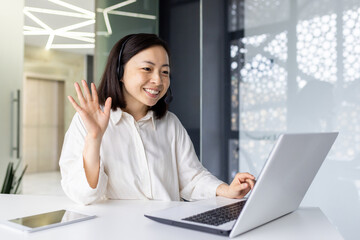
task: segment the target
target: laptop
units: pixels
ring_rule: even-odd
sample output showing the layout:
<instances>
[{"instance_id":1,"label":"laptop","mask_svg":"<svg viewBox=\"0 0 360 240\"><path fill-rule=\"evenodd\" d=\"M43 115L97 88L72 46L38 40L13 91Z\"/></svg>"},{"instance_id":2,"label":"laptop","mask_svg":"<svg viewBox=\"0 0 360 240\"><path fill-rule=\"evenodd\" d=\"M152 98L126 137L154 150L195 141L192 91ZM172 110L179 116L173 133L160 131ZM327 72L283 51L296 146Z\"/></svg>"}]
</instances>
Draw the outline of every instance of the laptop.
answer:
<instances>
[{"instance_id":1,"label":"laptop","mask_svg":"<svg viewBox=\"0 0 360 240\"><path fill-rule=\"evenodd\" d=\"M336 131L332 133L318 133L286 134L280 135L269 156L261 172L253 189L248 198L240 199L230 199L219 197L187 203L179 206L146 214L144 216L158 222L191 229L217 234L229 236L231 238L255 228L294 211L297 209L334 142L338 134Z\"/></svg>"}]
</instances>

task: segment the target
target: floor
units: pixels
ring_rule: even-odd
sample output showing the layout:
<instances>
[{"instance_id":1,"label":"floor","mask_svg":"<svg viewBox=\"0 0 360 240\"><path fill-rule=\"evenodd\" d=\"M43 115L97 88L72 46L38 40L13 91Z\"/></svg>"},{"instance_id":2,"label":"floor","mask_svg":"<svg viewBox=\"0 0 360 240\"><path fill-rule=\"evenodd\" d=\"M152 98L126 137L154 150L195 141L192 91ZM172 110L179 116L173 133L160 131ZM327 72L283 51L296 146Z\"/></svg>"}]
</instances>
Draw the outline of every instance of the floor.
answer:
<instances>
[{"instance_id":1,"label":"floor","mask_svg":"<svg viewBox=\"0 0 360 240\"><path fill-rule=\"evenodd\" d=\"M63 191L60 183L61 179L61 176L59 171L54 171L52 172L33 173L24 175L22 185L22 190L21 194L36 195L52 195L61 196L65 195Z\"/></svg>"}]
</instances>

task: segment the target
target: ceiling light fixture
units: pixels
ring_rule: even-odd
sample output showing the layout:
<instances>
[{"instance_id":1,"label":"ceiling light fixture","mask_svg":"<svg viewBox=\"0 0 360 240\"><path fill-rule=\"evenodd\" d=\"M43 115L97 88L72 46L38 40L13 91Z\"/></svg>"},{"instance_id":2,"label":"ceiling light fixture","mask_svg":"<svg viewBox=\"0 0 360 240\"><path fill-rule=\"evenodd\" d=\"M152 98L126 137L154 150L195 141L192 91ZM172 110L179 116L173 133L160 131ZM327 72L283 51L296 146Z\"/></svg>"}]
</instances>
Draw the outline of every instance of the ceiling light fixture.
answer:
<instances>
[{"instance_id":1,"label":"ceiling light fixture","mask_svg":"<svg viewBox=\"0 0 360 240\"><path fill-rule=\"evenodd\" d=\"M105 23L107 31L108 32L97 32L98 35L110 35L112 34L112 30L108 14L120 15L123 16L140 18L156 20L156 16L155 15L151 15L136 13L121 11L114 11L114 10L131 4L136 2L136 0L128 0L123 2L122 2L106 8L104 9L98 8L97 11L103 13Z\"/></svg>"},{"instance_id":2,"label":"ceiling light fixture","mask_svg":"<svg viewBox=\"0 0 360 240\"><path fill-rule=\"evenodd\" d=\"M79 12L89 16L90 17L94 19L95 17L95 13L79 7L62 1L58 0L50 0L48 1L56 4L67 8L73 10L77 12Z\"/></svg>"},{"instance_id":3,"label":"ceiling light fixture","mask_svg":"<svg viewBox=\"0 0 360 240\"><path fill-rule=\"evenodd\" d=\"M45 49L48 50L51 48L52 43L54 39L54 34L50 34L46 45Z\"/></svg>"},{"instance_id":4,"label":"ceiling light fixture","mask_svg":"<svg viewBox=\"0 0 360 240\"><path fill-rule=\"evenodd\" d=\"M59 49L74 48L72 49L77 48L93 48L96 46L93 44L52 44L52 49Z\"/></svg>"},{"instance_id":5,"label":"ceiling light fixture","mask_svg":"<svg viewBox=\"0 0 360 240\"><path fill-rule=\"evenodd\" d=\"M137 1L135 0L129 0L122 2L106 8L104 10L103 8L103 13L106 27L109 35L113 34L112 33L112 31L110 23L108 16L108 13L113 10L133 3Z\"/></svg>"},{"instance_id":6,"label":"ceiling light fixture","mask_svg":"<svg viewBox=\"0 0 360 240\"><path fill-rule=\"evenodd\" d=\"M96 23L95 22L94 18L93 20L90 20L83 22L71 25L61 28L55 30L55 32L67 32L67 31L76 29L86 26Z\"/></svg>"},{"instance_id":7,"label":"ceiling light fixture","mask_svg":"<svg viewBox=\"0 0 360 240\"><path fill-rule=\"evenodd\" d=\"M27 16L35 22L42 27L43 27L43 29L48 31L52 31L52 29L47 25L39 19L32 14L27 10L25 10L23 11L26 16Z\"/></svg>"},{"instance_id":8,"label":"ceiling light fixture","mask_svg":"<svg viewBox=\"0 0 360 240\"><path fill-rule=\"evenodd\" d=\"M65 37L66 38L73 39L85 42L91 43L95 43L95 39L91 38L85 37L74 35L73 35L70 33L57 33L57 36Z\"/></svg>"},{"instance_id":9,"label":"ceiling light fixture","mask_svg":"<svg viewBox=\"0 0 360 240\"><path fill-rule=\"evenodd\" d=\"M82 18L93 19L94 17L87 14L70 12L57 10L40 8L30 7L24 7L24 10L31 11L29 12L43 13L47 14L64 16Z\"/></svg>"},{"instance_id":10,"label":"ceiling light fixture","mask_svg":"<svg viewBox=\"0 0 360 240\"><path fill-rule=\"evenodd\" d=\"M90 32L72 32L72 30L78 29L87 26L95 24L95 13L65 2L58 0L49 0L49 2L65 7L76 12L71 12L48 9L37 8L31 7L24 7L23 13L41 27L24 26L24 35L49 35L46 45L45 49L60 48L94 48L95 39L95 34ZM90 19L85 21L56 29L53 29L46 24L33 14L31 13L42 13L52 15L56 15L68 17L72 17ZM53 44L55 37L63 37L80 41L87 43L85 44Z\"/></svg>"},{"instance_id":11,"label":"ceiling light fixture","mask_svg":"<svg viewBox=\"0 0 360 240\"><path fill-rule=\"evenodd\" d=\"M151 15L136 13L120 11L110 11L109 13L111 14L124 16L131 17L141 18L155 20L156 18L156 16L155 15Z\"/></svg>"},{"instance_id":12,"label":"ceiling light fixture","mask_svg":"<svg viewBox=\"0 0 360 240\"><path fill-rule=\"evenodd\" d=\"M75 12L55 10L56 9L49 9L33 7L24 7L23 13L41 27L28 26L24 26L24 35L49 35L46 45L46 49L57 48L82 48L94 48L95 38L95 33L87 32L78 32L72 31L95 23L95 13L71 4L60 0L48 0L48 1L60 6L67 8ZM103 13L103 15L107 32L97 32L98 35L103 35L108 36L112 34L111 24L109 18L109 14L146 19L156 20L157 16L132 12L118 11L115 10L136 2L136 0L127 0L103 9L98 8L97 11ZM51 28L32 13L39 13L69 17L84 18L89 20L56 29ZM85 42L85 44L53 44L53 42L56 37L63 37L80 41Z\"/></svg>"}]
</instances>

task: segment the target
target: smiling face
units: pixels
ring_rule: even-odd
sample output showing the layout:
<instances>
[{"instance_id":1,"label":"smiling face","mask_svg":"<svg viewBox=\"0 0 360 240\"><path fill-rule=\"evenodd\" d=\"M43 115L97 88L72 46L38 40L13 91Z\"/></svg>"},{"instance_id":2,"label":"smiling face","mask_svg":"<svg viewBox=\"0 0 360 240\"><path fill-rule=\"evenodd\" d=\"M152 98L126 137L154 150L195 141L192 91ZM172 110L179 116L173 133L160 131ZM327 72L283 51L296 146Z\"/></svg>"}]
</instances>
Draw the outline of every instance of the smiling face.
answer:
<instances>
[{"instance_id":1,"label":"smiling face","mask_svg":"<svg viewBox=\"0 0 360 240\"><path fill-rule=\"evenodd\" d=\"M122 81L124 85L123 92L126 103L126 109L124 109L132 114L146 114L148 107L154 106L166 93L170 84L170 80L169 76L170 74L169 59L166 50L161 46L153 46L142 51L133 56L124 66L124 73Z\"/></svg>"}]
</instances>

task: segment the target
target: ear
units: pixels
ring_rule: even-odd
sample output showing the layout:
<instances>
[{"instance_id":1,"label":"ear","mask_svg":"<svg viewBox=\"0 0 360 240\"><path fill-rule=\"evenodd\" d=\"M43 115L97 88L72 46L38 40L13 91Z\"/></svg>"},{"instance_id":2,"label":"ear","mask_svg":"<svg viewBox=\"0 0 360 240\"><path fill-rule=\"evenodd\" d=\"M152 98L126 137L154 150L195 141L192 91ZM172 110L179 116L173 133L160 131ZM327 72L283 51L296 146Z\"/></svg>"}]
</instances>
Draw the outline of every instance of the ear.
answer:
<instances>
[{"instance_id":1,"label":"ear","mask_svg":"<svg viewBox=\"0 0 360 240\"><path fill-rule=\"evenodd\" d=\"M124 78L123 74L119 76L118 75L119 82L124 83L124 79L122 78ZM119 79L119 77L120 77L120 78Z\"/></svg>"}]
</instances>

